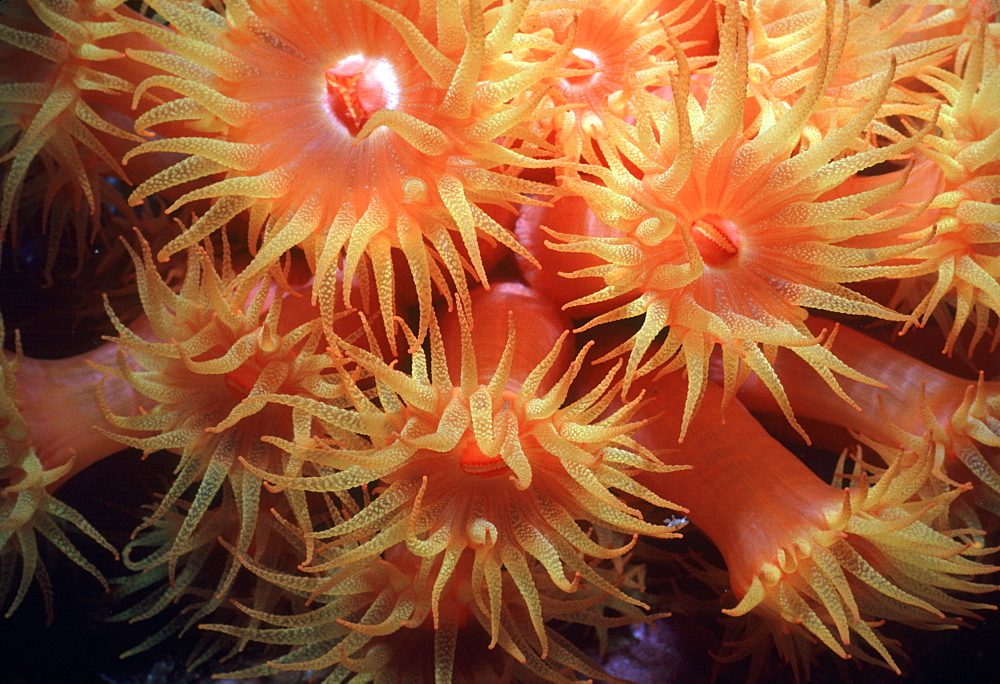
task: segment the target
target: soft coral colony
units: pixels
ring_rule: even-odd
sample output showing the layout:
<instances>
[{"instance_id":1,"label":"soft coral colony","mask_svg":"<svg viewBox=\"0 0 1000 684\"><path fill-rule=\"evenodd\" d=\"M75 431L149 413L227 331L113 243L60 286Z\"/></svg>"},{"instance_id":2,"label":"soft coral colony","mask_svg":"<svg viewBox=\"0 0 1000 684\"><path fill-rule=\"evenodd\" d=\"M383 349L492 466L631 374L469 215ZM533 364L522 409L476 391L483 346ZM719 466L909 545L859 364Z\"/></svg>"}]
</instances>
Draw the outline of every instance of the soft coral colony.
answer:
<instances>
[{"instance_id":1,"label":"soft coral colony","mask_svg":"<svg viewBox=\"0 0 1000 684\"><path fill-rule=\"evenodd\" d=\"M903 672L907 662L906 627L933 630L969 625L991 606L990 549L1000 507L1000 394L994 350L1000 337L1000 25L995 4L978 0L756 0L9 0L0 5L0 221L8 270L20 243L46 232L48 276L69 244L80 262L113 253L135 310L104 297L114 336L82 355L51 361L30 358L10 329L0 375L0 593L12 615L32 586L58 602L39 547L48 543L111 589L114 621L162 619L127 651L135 654L193 629L203 636L190 662L234 678L296 673L309 678L442 681L615 679L600 663L610 629L709 606L727 629L719 660L750 659L758 672L775 649L799 678L826 654ZM174 472L130 537L116 547L57 491L74 474L128 445ZM716 547L724 572L683 550L694 527ZM809 443L826 453L834 479L825 482L792 452ZM81 551L88 536L120 559L117 572L105 574ZM675 588L693 578L717 598L693 600Z\"/></svg>"}]
</instances>

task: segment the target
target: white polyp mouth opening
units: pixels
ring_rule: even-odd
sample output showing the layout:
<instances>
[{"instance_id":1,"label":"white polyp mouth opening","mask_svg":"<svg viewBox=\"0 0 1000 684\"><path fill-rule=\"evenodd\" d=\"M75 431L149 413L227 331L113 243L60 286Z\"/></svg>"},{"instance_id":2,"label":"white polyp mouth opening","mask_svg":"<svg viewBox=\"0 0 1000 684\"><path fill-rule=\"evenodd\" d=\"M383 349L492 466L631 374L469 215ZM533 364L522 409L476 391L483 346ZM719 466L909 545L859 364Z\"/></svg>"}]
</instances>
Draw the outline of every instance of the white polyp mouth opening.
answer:
<instances>
[{"instance_id":1,"label":"white polyp mouth opening","mask_svg":"<svg viewBox=\"0 0 1000 684\"><path fill-rule=\"evenodd\" d=\"M571 51L567 66L572 69L587 70L596 70L593 73L568 76L563 78L563 82L571 87L576 87L585 86L594 82L599 76L598 70L602 67L602 61L598 55L589 49L583 48L576 48Z\"/></svg>"},{"instance_id":2,"label":"white polyp mouth opening","mask_svg":"<svg viewBox=\"0 0 1000 684\"><path fill-rule=\"evenodd\" d=\"M574 48L571 52L572 55L582 62L590 65L590 68L599 68L601 64L601 61L597 54L590 50L583 48Z\"/></svg>"},{"instance_id":3,"label":"white polyp mouth opening","mask_svg":"<svg viewBox=\"0 0 1000 684\"><path fill-rule=\"evenodd\" d=\"M334 68L334 72L346 75L354 73L362 75L366 83L370 86L377 84L384 100L382 109L396 109L399 105L402 91L398 78L391 64L385 59L373 60L361 54L354 54L341 59Z\"/></svg>"},{"instance_id":4,"label":"white polyp mouth opening","mask_svg":"<svg viewBox=\"0 0 1000 684\"><path fill-rule=\"evenodd\" d=\"M402 88L393 65L386 59L374 59L358 53L343 58L325 72L328 100L332 113L352 134L357 134L372 115L381 110L395 110L400 106Z\"/></svg>"}]
</instances>

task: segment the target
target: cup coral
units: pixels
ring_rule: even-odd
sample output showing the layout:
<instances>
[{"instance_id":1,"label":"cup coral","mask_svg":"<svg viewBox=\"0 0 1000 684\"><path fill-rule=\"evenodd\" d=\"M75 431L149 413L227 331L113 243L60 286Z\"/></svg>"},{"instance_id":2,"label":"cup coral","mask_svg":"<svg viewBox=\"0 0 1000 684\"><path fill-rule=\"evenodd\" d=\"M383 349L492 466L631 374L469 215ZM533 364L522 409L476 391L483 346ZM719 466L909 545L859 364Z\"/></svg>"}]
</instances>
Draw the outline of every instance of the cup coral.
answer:
<instances>
[{"instance_id":1,"label":"cup coral","mask_svg":"<svg viewBox=\"0 0 1000 684\"><path fill-rule=\"evenodd\" d=\"M18 198L32 162L38 157L48 166L60 168L68 177L70 188L84 212L97 213L100 178L107 173L128 182L121 165L122 141L134 143L143 140L131 130L133 119L127 106L136 82L144 76L142 66L123 58L125 45L135 46L137 37L127 37L130 31L103 10L107 2L96 0L70 3L47 0L27 0L23 3L7 3L0 11L0 54L6 66L0 77L0 101L3 105L3 115L0 119L0 162L11 162L4 175L0 197L0 233L5 232L15 215ZM118 11L131 17L140 24L147 20L123 7Z\"/></svg>"},{"instance_id":2,"label":"cup coral","mask_svg":"<svg viewBox=\"0 0 1000 684\"><path fill-rule=\"evenodd\" d=\"M163 567L175 591L178 562L186 557L183 586L196 574L199 545L212 549L217 538L227 539L237 553L245 553L253 543L260 553L265 545L256 533L264 484L251 468L297 472L295 463L287 463L279 449L260 440L268 435L287 439L313 433L310 416L264 402L243 402L244 398L282 391L334 401L343 394L337 375L326 371L332 364L318 347L322 336L316 310L305 306L306 315L285 303L287 298L307 299L308 294L284 294L268 281L228 291L235 274L226 255L218 273L207 250L190 249L186 275L177 292L171 290L156 272L148 245L143 242L143 257L134 253L140 295L149 314L150 339L142 339L108 311L119 332L117 366L104 371L125 381L148 399L149 408L133 413L116 413L101 391L97 396L109 426L103 433L147 453L166 449L179 454L174 482L145 521L132 534L134 541L125 548L125 563L132 571ZM191 619L192 623L218 607L234 582L239 566L231 556L212 596ZM291 496L286 503L294 515L308 517L302 500ZM136 555L155 538L163 544L140 559ZM180 519L166 536L160 524L167 516ZM222 497L221 515L216 499Z\"/></svg>"},{"instance_id":3,"label":"cup coral","mask_svg":"<svg viewBox=\"0 0 1000 684\"><path fill-rule=\"evenodd\" d=\"M0 3L0 305L9 335L0 370L0 595L17 627L0 644L0 679L86 679L82 662L68 676L50 654L92 649L27 632L54 592L59 626L64 603L78 600L59 576L83 569L110 589L70 630L76 639L121 629L107 644L134 674L181 636L177 666L221 678L318 678L330 681L704 681L714 653L721 679L799 679L851 661L922 677L934 650L920 634L970 625L992 608L1000 494L998 195L1000 16L993 0L17 0ZM963 631L953 642L981 672L997 651L964 646L980 632Z\"/></svg>"},{"instance_id":4,"label":"cup coral","mask_svg":"<svg viewBox=\"0 0 1000 684\"><path fill-rule=\"evenodd\" d=\"M940 117L940 132L928 137L920 151L939 168L938 184L928 210L933 212L937 235L931 243L914 253L913 257L925 259L937 279L930 288L913 282L901 283L902 297L914 299L922 295L913 312L925 323L933 316L952 321L943 351L951 353L960 332L970 319L974 322L974 333L969 345L971 350L988 330L991 313L1000 313L1000 289L998 285L997 224L1000 220L1000 192L995 185L1000 169L1000 119L996 114L1000 93L1000 79L996 72L997 47L987 40L985 25L979 25L978 34L969 44L966 60L955 73L939 68L929 69L919 78L939 91L944 101ZM953 302L954 313L941 316L945 298Z\"/></svg>"},{"instance_id":5,"label":"cup coral","mask_svg":"<svg viewBox=\"0 0 1000 684\"><path fill-rule=\"evenodd\" d=\"M50 443L58 437L52 434L41 443L23 417L19 404L17 373L23 361L19 342L16 356L0 356L0 601L5 603L15 575L15 569L20 563L20 581L6 613L9 618L22 602L33 579L37 581L43 593L49 623L53 615L52 586L38 550L37 537L41 535L74 562L95 577L107 589L107 581L97 567L84 557L56 521L63 520L79 530L116 555L116 550L78 511L55 498L51 493L76 467L76 457L72 450L61 450ZM4 337L3 321L0 317L0 338ZM73 425L72 421L63 423L64 428Z\"/></svg>"},{"instance_id":6,"label":"cup coral","mask_svg":"<svg viewBox=\"0 0 1000 684\"><path fill-rule=\"evenodd\" d=\"M637 427L629 421L632 404L599 421L594 420L610 400L610 378L598 383L581 399L564 407L565 397L582 364L584 351L571 361L565 352L568 326L559 311L522 285L507 282L472 298L472 311L443 316L440 326L432 319L429 357L415 349L411 375L391 368L371 353L339 341L340 350L376 379L379 401L377 405L355 388L353 412L307 398L272 394L248 400L289 405L337 431L346 430L368 438L368 448L345 449L333 444L268 440L285 446L294 457L336 471L329 476L300 478L258 473L277 485L294 490L330 492L381 482L376 498L348 520L315 534L339 547L352 542L359 545L325 562L312 561L308 569L317 572L367 563L400 544L415 558L432 589L425 600L437 628L442 597L470 571L472 601L466 607L490 634L490 648L498 643L524 662L519 650L503 625L504 586L513 586L539 644L542 659L548 652L544 607L531 569L538 563L559 590L574 594L581 580L626 603L637 603L603 578L584 558L611 559L627 553L638 534L673 537L673 528L644 521L640 512L610 492L613 488L665 509L676 507L635 482L632 470L673 471L626 436ZM588 535L590 525L633 536L632 542L610 550L599 545ZM490 321L502 320L509 310L509 330L503 348ZM527 328L530 321L536 333L518 345L516 330ZM471 554L466 572L457 571L468 550ZM486 322L470 330L469 315Z\"/></svg>"},{"instance_id":7,"label":"cup coral","mask_svg":"<svg viewBox=\"0 0 1000 684\"><path fill-rule=\"evenodd\" d=\"M692 423L677 461L694 468L666 479L654 474L639 478L662 496L671 496L691 508L690 520L712 538L724 557L738 604L723 611L737 617L752 611L768 625L780 654L798 670L809 662L808 634L845 659L852 655L871 661L855 641L859 636L898 674L899 668L876 627L887 620L930 629L958 623L945 617L945 613L974 618L972 610L993 608L988 604L963 601L946 595L943 590L983 593L996 589L992 585L973 582L966 578L997 570L970 557L976 554L952 529L935 529L941 508L947 509L964 488L948 488L930 499L916 495L933 478L934 452L930 447L920 452L880 449L888 467L873 469L859 455L843 489L826 484L765 432L738 403L727 410L728 439L719 439L715 409L705 409ZM680 393L661 381L657 400L647 410L661 410L676 418L680 413ZM669 443L675 434L640 432L636 437L653 446ZM722 388L709 384L708 391L718 398ZM740 510L738 525L732 525L732 509ZM722 477L706 479L708 472L720 473ZM759 535L745 532L766 527Z\"/></svg>"},{"instance_id":8,"label":"cup coral","mask_svg":"<svg viewBox=\"0 0 1000 684\"><path fill-rule=\"evenodd\" d=\"M167 256L202 239L249 209L251 244L261 243L253 261L238 277L250 282L292 248L303 243L316 271L318 302L332 312L333 277L343 257L346 299L357 268L372 268L386 323L395 312L392 249L402 250L419 296L425 332L433 281L439 285L442 265L466 301L465 266L486 283L476 236L484 235L528 256L500 225L476 204L527 201L523 193L547 190L504 170L545 165L552 152L519 127L533 116L541 92L520 102L514 96L534 88L542 74L563 58L566 46L555 45L551 56L535 64L514 62L509 51L529 4L524 1L483 10L478 0L468 2L466 23L460 5L438 4L432 11L417 2L355 2L339 5L313 1L228 3L224 17L179 0L164 0L150 3L173 27L169 29L134 20L119 19L177 54L132 50L129 57L166 71L140 83L137 93L167 90L177 94L137 119L137 130L151 136L164 124L189 121L181 135L160 136L132 150L124 159L155 152L176 152L189 156L142 182L132 195L133 202L178 185L216 174L225 175L179 197L173 207L211 197L212 207L160 253ZM469 258L464 267L459 244Z\"/></svg>"},{"instance_id":9,"label":"cup coral","mask_svg":"<svg viewBox=\"0 0 1000 684\"><path fill-rule=\"evenodd\" d=\"M833 40L833 6L830 1L817 75L789 109L782 109L748 99L746 36L735 4L731 2L720 32L720 58L704 103L689 97L690 78L682 58L672 100L664 101L644 92L636 95L641 108L635 125L616 124L604 149L609 168L592 170L600 181L567 182L619 236L592 239L553 232L564 244L555 249L597 255L606 263L575 272L577 276L603 274L605 287L576 302L591 303L634 291L638 298L589 322L582 328L641 315L643 328L617 352L628 352L626 387L637 376L640 360L661 331L669 330L649 366L685 367L690 380L681 438L702 399L712 350L720 345L727 370L724 380L730 393L751 370L764 380L793 426L797 425L781 384L760 347L787 347L803 358L836 389L835 372L857 380L864 378L834 357L804 325L805 306L901 321L904 317L842 285L901 272L885 262L913 249L890 240L854 248L851 239L883 235L906 223L913 216L880 217L867 214L868 206L900 189L901 180L853 194L836 193L840 185L855 174L910 150L928 130L884 147L844 154L847 143L856 139L876 115L895 74L891 65L882 73L867 105L843 127L826 131L807 148L798 144L803 128L827 87L840 57L844 34ZM743 119L752 103L761 110L749 123Z\"/></svg>"}]
</instances>

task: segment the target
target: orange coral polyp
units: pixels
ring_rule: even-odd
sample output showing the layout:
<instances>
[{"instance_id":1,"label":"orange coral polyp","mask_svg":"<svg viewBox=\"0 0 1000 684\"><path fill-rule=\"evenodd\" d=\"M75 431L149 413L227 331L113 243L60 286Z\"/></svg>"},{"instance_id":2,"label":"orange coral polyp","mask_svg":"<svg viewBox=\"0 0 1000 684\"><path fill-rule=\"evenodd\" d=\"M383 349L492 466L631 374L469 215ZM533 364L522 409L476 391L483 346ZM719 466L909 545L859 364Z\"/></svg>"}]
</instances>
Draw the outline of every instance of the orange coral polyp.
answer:
<instances>
[{"instance_id":1,"label":"orange coral polyp","mask_svg":"<svg viewBox=\"0 0 1000 684\"><path fill-rule=\"evenodd\" d=\"M76 547L63 530L67 524L74 527L117 556L117 552L78 511L53 497L51 493L76 469L74 453L70 450L54 463L44 452L50 445L37 443L36 421L21 412L16 375L24 360L20 348L20 340L16 339L17 355L11 355L0 349L0 608L7 603L8 593L14 582L16 564L20 562L20 581L3 617L10 617L22 602L34 578L42 590L48 622L53 621L52 588L37 542L43 537L76 564L91 574L108 590L108 584L101 572ZM83 448L83 459L92 459L101 448L89 441ZM54 387L50 385L44 399L51 412ZM0 315L0 345L5 340L4 321ZM35 411L39 408L37 399L27 405ZM77 425L69 429L76 433L87 428ZM77 367L74 380L81 378Z\"/></svg>"},{"instance_id":2,"label":"orange coral polyp","mask_svg":"<svg viewBox=\"0 0 1000 684\"><path fill-rule=\"evenodd\" d=\"M112 150L121 146L121 141L138 142L142 139L120 127L123 121L130 126L132 117L122 112L135 81L146 76L146 69L124 64L122 49L127 42L141 40L104 12L97 2L63 2L56 0L26 0L10 12L10 25L0 21L0 62L5 65L0 77L0 129L13 124L20 134L8 148L5 133L0 133L0 163L11 162L0 182L0 236L16 216L17 202L31 162L37 157L65 172L74 191L80 193L92 215L98 211L100 174L109 173L129 182ZM119 11L140 25L146 20L124 7Z\"/></svg>"},{"instance_id":3,"label":"orange coral polyp","mask_svg":"<svg viewBox=\"0 0 1000 684\"><path fill-rule=\"evenodd\" d=\"M565 321L558 310L523 285L506 282L489 291L475 291L472 314L485 323L511 310L507 339L499 355L488 325L470 329L465 313L448 315L440 330L432 318L429 354L414 344L413 373L406 375L352 346L341 342L342 351L376 379L381 407L350 388L356 411L337 410L299 396L261 395L256 400L290 405L333 429L351 430L370 439L369 448L344 449L327 439L293 444L285 440L268 440L297 457L331 469L330 476L288 477L250 469L283 489L330 492L379 481L374 500L352 518L316 535L332 539L331 550L366 539L363 545L308 568L316 573L361 562L400 543L429 566L443 560L431 580L435 589L430 608L437 622L440 595L459 578L455 566L468 549L474 553L472 591L494 644L503 643L501 586L510 579L526 609L543 658L550 645L543 626L547 604L540 599L531 567L535 564L561 592L574 592L581 581L624 603L642 605L602 577L586 558L611 559L627 554L639 533L667 538L675 536L674 525L649 523L638 509L612 490L617 490L660 507L676 508L633 480L637 470L672 471L627 436L638 426L629 421L634 402L600 421L594 421L611 400L610 376L590 387L583 398L563 406L570 385L583 364L583 351L565 367L559 367L568 332L551 323ZM604 548L591 537L595 534L634 535L631 543L621 539L617 548ZM455 351L461 359L456 377L449 370ZM525 343L516 344L514 328L522 329ZM459 339L442 337L441 330L457 331ZM459 318L460 325L447 324L447 318Z\"/></svg>"},{"instance_id":4,"label":"orange coral polyp","mask_svg":"<svg viewBox=\"0 0 1000 684\"><path fill-rule=\"evenodd\" d=\"M359 219L373 200L382 195L388 206L404 199L402 186L410 177L435 176L420 169L445 150L444 137L433 129L434 107L442 97L441 87L420 70L400 33L385 19L359 2L342 7L348 17L332 17L327 10L313 11L305 1L289 3L282 11L261 6L258 20L266 27L265 39L254 34L255 29L241 22L219 36L224 45L228 42L235 58L242 60L246 78L218 78L215 87L243 117L235 116L226 141L253 145L259 152L254 165L235 169L248 178L270 173L296 180L275 197L271 213L280 216L305 206L311 198L326 194L317 227L325 230L339 213L341 203L351 203ZM364 127L371 117L384 109L383 116L433 119L424 128L411 129L415 135L389 135L390 128ZM338 189L334 196L326 195L333 187Z\"/></svg>"},{"instance_id":5,"label":"orange coral polyp","mask_svg":"<svg viewBox=\"0 0 1000 684\"><path fill-rule=\"evenodd\" d=\"M913 496L919 489L936 486L932 451L913 452L879 449L889 466L885 469L872 468L857 455L853 474L843 475L843 459L832 487L822 481L800 461L766 433L738 401L728 407L724 432L719 430L722 415L716 405L699 412L690 425L689 434L676 458L693 469L665 476L655 473L641 474L639 479L659 494L689 506L691 522L708 534L723 554L739 604L722 612L737 617L752 611L769 625L780 652L798 668L804 642L814 637L838 655L873 660L851 637L857 634L897 673L901 673L877 628L887 619L926 629L941 629L962 622L944 613L968 617L991 606L946 596L944 589L984 594L997 587L972 581L973 576L999 569L973 560L980 553L964 541L963 530L941 530L931 524L966 488L937 487L935 494L924 499ZM653 384L646 377L638 382L659 391L641 412L662 412L674 426L682 413L677 375L670 375ZM673 433L642 427L638 436L654 448L671 445ZM722 388L709 384L706 392L721 404ZM841 490L837 487L845 478L850 485Z\"/></svg>"},{"instance_id":6,"label":"orange coral polyp","mask_svg":"<svg viewBox=\"0 0 1000 684\"><path fill-rule=\"evenodd\" d=\"M141 183L129 201L136 202L149 195L218 172L226 176L183 195L169 210L197 200L212 200L211 208L161 251L161 258L194 244L242 212L250 210L250 244L259 248L251 264L239 275L239 283L251 281L297 244L305 248L316 276L318 300L328 324L334 313L334 283L341 260L344 273L343 305L349 306L354 276L364 258L372 266L385 329L392 330L396 285L391 252L401 250L416 288L421 311L419 335L426 332L433 288L447 291L443 271L449 274L460 299L467 301L466 269L484 283L487 277L476 239L483 235L531 259L503 227L477 205L527 201L526 192L544 192L549 187L516 178L508 168L550 166L551 150L525 141L529 133L519 128L535 109L542 92L522 96L563 58L568 45L539 63L521 64L509 58L512 38L528 4L522 1L483 10L478 0L467 0L468 9L442 1L433 7L411 0L378 3L363 1L332 5L316 0L293 0L277 6L264 3L229 3L222 26L214 13L173 0L156 0L151 3L179 32L128 24L180 53L169 61L147 51L128 52L135 60L151 62L169 74L146 79L137 90L173 91L177 95L139 117L139 131L196 117L211 121L207 135L150 140L126 156L170 151L190 155Z\"/></svg>"},{"instance_id":7,"label":"orange coral polyp","mask_svg":"<svg viewBox=\"0 0 1000 684\"><path fill-rule=\"evenodd\" d=\"M548 96L555 108L552 119L543 125L544 134L554 132L557 140L570 157L579 157L591 163L601 163L595 142L606 135L605 120L609 118L631 116L633 112L629 93L663 80L672 66L673 51L683 46L665 30L685 34L705 15L709 5L705 4L697 15L681 23L682 16L692 13L693 0L681 2L664 2L660 0L639 0L623 3L612 0L589 0L581 4L575 16L568 9L542 10L534 17L558 43L572 44L552 92Z\"/></svg>"},{"instance_id":8,"label":"orange coral polyp","mask_svg":"<svg viewBox=\"0 0 1000 684\"><path fill-rule=\"evenodd\" d=\"M938 369L852 329L846 328L836 334L832 347L846 363L879 382L880 388L847 380L844 388L854 403L854 407L844 403L813 373L799 360L781 351L775 356L774 367L789 383L788 398L795 412L803 417L840 425L861 435L867 440L888 445L903 445L912 452L932 446L935 470L944 481L971 479L983 485L983 491L968 501L976 508L995 510L1000 504L1000 464L995 458L1000 444L1000 381L984 381L982 372L978 381L965 380ZM756 378L752 378L740 388L739 398L755 411L767 412L776 410L772 399ZM808 325L814 330L833 327L833 322L811 317ZM821 443L820 447L835 448L840 446Z\"/></svg>"},{"instance_id":9,"label":"orange coral polyp","mask_svg":"<svg viewBox=\"0 0 1000 684\"><path fill-rule=\"evenodd\" d=\"M689 423L702 398L711 351L720 346L727 366L727 392L732 392L749 371L757 372L778 400L788 421L803 434L763 349L783 345L803 357L836 390L835 373L861 381L865 378L837 360L804 325L808 307L893 320L908 318L846 287L846 283L899 274L905 268L887 262L914 249L918 243L898 240L893 232L920 213L920 207L904 215L871 214L866 208L898 190L905 178L836 199L824 198L859 171L911 151L931 128L884 147L851 154L845 146L873 120L893 78L892 66L881 74L877 90L846 126L828 131L808 147L796 145L799 136L821 100L842 46L833 41L833 28L826 29L819 73L792 107L764 107L750 123L743 116L750 106L745 35L737 3L729 1L721 28L720 58L704 106L690 97L691 73L681 57L673 100L663 101L648 93L636 93L638 116L635 126L612 118L603 148L608 165L591 170L601 182L572 178L566 184L585 198L597 216L625 237L597 238L551 233L565 244L551 243L559 251L597 255L606 265L580 269L571 276L602 275L605 287L574 302L587 305L630 293L636 299L586 323L580 330L624 318L643 317L641 330L612 354L628 354L626 388L637 377L658 367L686 369L690 379L684 425ZM833 0L826 2L828 19L833 20ZM868 239L864 247L854 247L851 239ZM652 347L654 355L639 365Z\"/></svg>"},{"instance_id":10,"label":"orange coral polyp","mask_svg":"<svg viewBox=\"0 0 1000 684\"><path fill-rule=\"evenodd\" d=\"M997 245L1000 240L997 227L1000 222L1000 191L996 182L1000 169L1000 72L995 68L990 71L986 65L995 62L1000 54L995 39L988 35L985 23L974 26L977 35L967 46L969 54L955 73L939 68L928 68L919 76L923 82L939 91L944 102L940 112L938 129L926 139L920 150L939 170L939 187L933 189L933 199L922 221L936 225L936 237L927 245L913 254L931 273L937 271L933 287L924 281L902 282L900 298L919 300L912 313L925 324L933 315L950 328L943 351L951 355L961 330L971 321L975 329L969 347L970 353L989 329L991 319L1000 312L1000 262Z\"/></svg>"},{"instance_id":11,"label":"orange coral polyp","mask_svg":"<svg viewBox=\"0 0 1000 684\"><path fill-rule=\"evenodd\" d=\"M308 416L295 417L286 406L244 401L248 397L278 390L332 399L339 392L323 373L331 362L317 350L321 334L319 321L312 318L283 333L290 317L282 317L282 298L273 282L261 281L254 287L232 289L233 270L226 251L219 274L207 249L189 249L188 268L178 293L170 289L156 271L148 244L141 242L141 257L129 248L137 269L139 293L149 311L153 336L170 342L146 341L125 327L109 309L112 321L120 333L118 368L102 368L135 386L153 407L148 410L117 413L100 394L97 400L110 426L103 434L148 453L164 449L179 452L175 482L135 533L151 528L150 537L163 539L154 531L179 512L180 524L161 550L138 561L125 560L132 569L148 569L167 564L172 579L180 559L208 541L203 530L212 523L216 496L221 492L226 502L231 494L239 503L225 533L238 552L246 552L255 536L262 490L261 481L242 467L240 458L261 468L277 468L281 462L281 450L260 440L271 433L286 437L310 432ZM233 585L239 565L231 558L218 589L220 594ZM206 602L203 615L222 603L219 596ZM302 513L302 500L288 502L292 510ZM303 312L291 309L292 319ZM193 495L187 489L197 482ZM134 543L142 547L142 536Z\"/></svg>"}]
</instances>

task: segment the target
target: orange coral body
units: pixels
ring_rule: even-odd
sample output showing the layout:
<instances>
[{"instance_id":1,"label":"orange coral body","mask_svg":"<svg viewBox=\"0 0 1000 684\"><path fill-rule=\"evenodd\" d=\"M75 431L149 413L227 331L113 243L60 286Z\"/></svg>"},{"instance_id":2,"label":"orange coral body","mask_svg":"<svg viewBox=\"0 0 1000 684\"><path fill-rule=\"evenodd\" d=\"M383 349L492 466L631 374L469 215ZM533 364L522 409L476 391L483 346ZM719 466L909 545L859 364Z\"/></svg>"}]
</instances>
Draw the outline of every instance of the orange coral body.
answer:
<instances>
[{"instance_id":1,"label":"orange coral body","mask_svg":"<svg viewBox=\"0 0 1000 684\"><path fill-rule=\"evenodd\" d=\"M904 673L925 663L920 632L972 624L996 602L991 576L1000 509L1000 399L995 381L998 301L1000 29L995 3L978 0L123 0L6 0L0 4L0 329L30 331L0 359L0 601L19 627L38 620L31 602L73 599L51 571L83 569L110 593L100 612L123 626L125 656L154 657L171 636L200 636L185 665L220 677L398 681L694 681L708 674L622 667L633 641L696 624L721 662L751 660L726 678L799 678L843 658ZM69 359L35 360L43 302L58 300L59 331L93 319L94 304L73 304L66 246L75 248L81 290L107 290L105 345ZM46 636L0 640L4 676L24 677L8 649L55 648ZM48 657L33 659L34 679L65 680ZM905 338L907 353L874 343L862 330ZM29 286L38 274L54 283L43 298ZM115 442L130 449L105 461Z\"/></svg>"}]
</instances>

